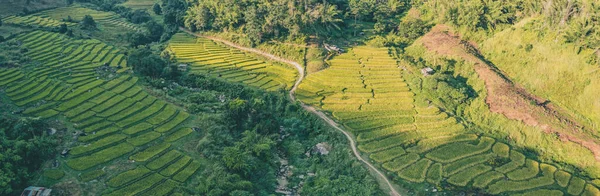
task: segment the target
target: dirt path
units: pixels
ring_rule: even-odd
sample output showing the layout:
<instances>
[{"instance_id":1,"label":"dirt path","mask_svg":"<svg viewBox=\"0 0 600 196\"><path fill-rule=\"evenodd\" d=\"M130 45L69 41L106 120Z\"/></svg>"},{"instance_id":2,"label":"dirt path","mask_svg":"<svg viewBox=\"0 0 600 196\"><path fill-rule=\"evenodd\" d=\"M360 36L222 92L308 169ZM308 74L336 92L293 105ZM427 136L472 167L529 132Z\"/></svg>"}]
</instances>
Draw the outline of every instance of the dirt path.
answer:
<instances>
[{"instance_id":1,"label":"dirt path","mask_svg":"<svg viewBox=\"0 0 600 196\"><path fill-rule=\"evenodd\" d=\"M387 177L378 169L369 162L362 158L356 146L356 143L350 133L344 130L332 119L322 112L313 107L300 102L300 103L304 110L308 111L316 115L323 120L328 124L345 135L349 142L354 155L357 159L367 165L369 169L373 171L379 175L378 179L382 180L386 183L389 188L391 192L389 194L393 196L400 196ZM220 42L232 47L245 51L254 53L268 58L272 60L282 62L294 66L300 75L292 88L289 92L289 96L291 100L295 102L297 101L294 93L305 76L305 72L303 66L296 62L279 57L262 51L257 49L253 48L244 47L223 39L211 36L205 36L194 33L184 28L179 29L191 35L208 38L209 39Z\"/></svg>"}]
</instances>

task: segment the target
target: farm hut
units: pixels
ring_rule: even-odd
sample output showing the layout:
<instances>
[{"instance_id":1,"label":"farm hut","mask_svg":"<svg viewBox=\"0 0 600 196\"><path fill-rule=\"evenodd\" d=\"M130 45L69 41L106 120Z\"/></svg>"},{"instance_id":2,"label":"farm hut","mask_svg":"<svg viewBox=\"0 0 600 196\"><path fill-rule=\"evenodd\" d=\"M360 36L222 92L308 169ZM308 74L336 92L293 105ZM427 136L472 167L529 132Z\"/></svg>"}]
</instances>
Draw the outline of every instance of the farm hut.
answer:
<instances>
[{"instance_id":1,"label":"farm hut","mask_svg":"<svg viewBox=\"0 0 600 196\"><path fill-rule=\"evenodd\" d=\"M421 68L421 73L425 76L431 75L436 72L432 69L433 68L427 67L422 69Z\"/></svg>"},{"instance_id":2,"label":"farm hut","mask_svg":"<svg viewBox=\"0 0 600 196\"><path fill-rule=\"evenodd\" d=\"M43 187L39 187L29 186L22 192L21 196L49 196L52 191L52 189L48 189Z\"/></svg>"}]
</instances>

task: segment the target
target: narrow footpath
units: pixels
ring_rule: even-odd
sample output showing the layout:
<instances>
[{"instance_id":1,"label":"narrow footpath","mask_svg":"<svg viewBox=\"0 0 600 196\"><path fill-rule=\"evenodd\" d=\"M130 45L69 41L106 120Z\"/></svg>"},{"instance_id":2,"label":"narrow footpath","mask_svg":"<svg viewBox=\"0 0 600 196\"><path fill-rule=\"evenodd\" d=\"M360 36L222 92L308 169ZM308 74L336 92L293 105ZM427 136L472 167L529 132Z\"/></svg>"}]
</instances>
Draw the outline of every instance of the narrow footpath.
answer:
<instances>
[{"instance_id":1,"label":"narrow footpath","mask_svg":"<svg viewBox=\"0 0 600 196\"><path fill-rule=\"evenodd\" d=\"M293 87L289 92L289 97L293 102L297 101L294 93L305 76L305 72L303 66L296 62L279 57L269 53L264 52L260 50L253 48L244 47L223 39L211 36L206 36L194 33L180 26L180 30L185 32L193 36L202 37L223 43L229 46L236 48L240 50L257 54L268 58L272 60L282 62L293 66L298 71L299 75ZM369 162L363 159L360 154L356 147L356 143L350 134L339 126L339 124L329 117L324 113L311 106L305 104L299 101L304 110L308 111L318 116L328 124L337 130L343 133L346 137L350 143L351 148L355 157L366 165L367 165L369 169L373 171L379 175L376 179L385 181L384 182L388 185L391 192L389 194L393 196L400 196L387 177L378 169Z\"/></svg>"}]
</instances>

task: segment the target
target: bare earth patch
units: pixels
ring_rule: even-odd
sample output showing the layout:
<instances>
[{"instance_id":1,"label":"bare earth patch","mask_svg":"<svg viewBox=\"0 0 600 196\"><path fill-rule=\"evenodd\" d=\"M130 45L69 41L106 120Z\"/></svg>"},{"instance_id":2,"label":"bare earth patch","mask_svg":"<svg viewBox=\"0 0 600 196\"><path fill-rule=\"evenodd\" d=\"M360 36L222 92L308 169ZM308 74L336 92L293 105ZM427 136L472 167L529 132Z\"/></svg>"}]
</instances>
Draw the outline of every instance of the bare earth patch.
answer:
<instances>
[{"instance_id":1,"label":"bare earth patch","mask_svg":"<svg viewBox=\"0 0 600 196\"><path fill-rule=\"evenodd\" d=\"M531 94L517 84L514 83L492 64L487 62L481 58L475 44L463 41L457 36L450 33L447 26L441 25L437 25L421 39L422 44L429 50L438 54L463 59L475 64L474 68L480 78L484 81L487 92L486 102L492 112L505 115L509 119L521 121L530 126L540 127L545 132L549 134L557 134L562 141L569 141L577 143L591 150L595 156L596 160L600 161L600 147L598 139L593 136L594 130L588 130L577 122L561 112L561 108L554 105L546 100Z\"/></svg>"}]
</instances>

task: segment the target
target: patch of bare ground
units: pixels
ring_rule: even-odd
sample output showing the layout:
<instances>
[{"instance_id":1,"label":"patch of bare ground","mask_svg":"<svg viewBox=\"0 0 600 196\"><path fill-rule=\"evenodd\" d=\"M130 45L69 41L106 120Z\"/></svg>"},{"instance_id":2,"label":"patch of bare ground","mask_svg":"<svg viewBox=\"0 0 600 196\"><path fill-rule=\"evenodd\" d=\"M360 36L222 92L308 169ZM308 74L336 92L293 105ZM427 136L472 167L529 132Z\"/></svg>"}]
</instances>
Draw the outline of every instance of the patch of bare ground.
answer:
<instances>
[{"instance_id":1,"label":"patch of bare ground","mask_svg":"<svg viewBox=\"0 0 600 196\"><path fill-rule=\"evenodd\" d=\"M474 68L480 79L484 81L487 92L486 102L492 112L502 114L510 119L521 121L528 125L541 128L545 133L558 135L561 140L566 142L569 141L579 144L590 150L594 154L597 161L600 161L600 149L599 140L592 135L595 131L582 126L575 120L566 115L560 107L554 105L547 100L536 96L530 93L525 89L507 78L503 72L490 63L485 61L478 51L475 44L464 41L458 36L450 32L448 27L444 25L437 25L428 33L422 37L421 42L428 50L438 54L455 58L460 58L470 62L474 63Z\"/></svg>"}]
</instances>

